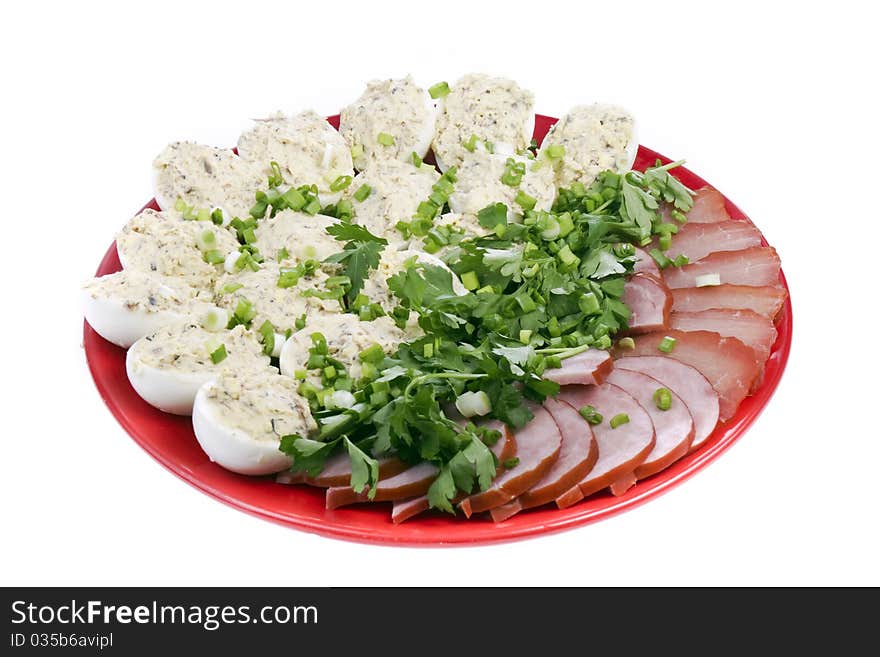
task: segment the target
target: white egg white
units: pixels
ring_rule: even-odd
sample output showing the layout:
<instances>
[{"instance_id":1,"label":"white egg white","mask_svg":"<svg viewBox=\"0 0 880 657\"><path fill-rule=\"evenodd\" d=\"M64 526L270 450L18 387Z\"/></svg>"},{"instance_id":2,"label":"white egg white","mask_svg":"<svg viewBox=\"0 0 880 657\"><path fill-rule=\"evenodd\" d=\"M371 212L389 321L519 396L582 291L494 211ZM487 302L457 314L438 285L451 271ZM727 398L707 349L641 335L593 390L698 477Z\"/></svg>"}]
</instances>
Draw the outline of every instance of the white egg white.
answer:
<instances>
[{"instance_id":1,"label":"white egg white","mask_svg":"<svg viewBox=\"0 0 880 657\"><path fill-rule=\"evenodd\" d=\"M126 370L130 383L141 398L154 407L165 412L177 415L192 415L195 397L198 391L205 383L214 379L218 375L216 371L184 372L171 369L159 368L143 363L139 358L138 347L140 339L126 353Z\"/></svg>"},{"instance_id":2,"label":"white egg white","mask_svg":"<svg viewBox=\"0 0 880 657\"><path fill-rule=\"evenodd\" d=\"M85 291L82 296L82 303L86 320L99 335L110 342L124 348L130 347L134 342L167 324L184 319L188 314L183 306L178 310L161 310L149 312L139 307L132 309L127 307L124 299L112 297L94 297Z\"/></svg>"}]
</instances>

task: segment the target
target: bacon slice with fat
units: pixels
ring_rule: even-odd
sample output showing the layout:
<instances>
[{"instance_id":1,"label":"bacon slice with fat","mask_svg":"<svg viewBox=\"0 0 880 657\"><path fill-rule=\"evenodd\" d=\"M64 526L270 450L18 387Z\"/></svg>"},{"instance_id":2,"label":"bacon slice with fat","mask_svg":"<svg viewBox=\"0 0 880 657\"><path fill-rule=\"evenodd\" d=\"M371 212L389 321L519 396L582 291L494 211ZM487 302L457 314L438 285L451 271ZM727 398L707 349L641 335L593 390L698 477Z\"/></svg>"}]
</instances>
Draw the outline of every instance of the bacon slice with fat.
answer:
<instances>
[{"instance_id":1,"label":"bacon slice with fat","mask_svg":"<svg viewBox=\"0 0 880 657\"><path fill-rule=\"evenodd\" d=\"M670 327L683 331L691 331L700 330L713 331L723 336L737 338L755 351L761 366L766 362L778 334L773 323L766 317L750 310L712 309L698 312L673 312L670 319Z\"/></svg>"},{"instance_id":2,"label":"bacon slice with fat","mask_svg":"<svg viewBox=\"0 0 880 657\"><path fill-rule=\"evenodd\" d=\"M665 329L669 326L669 316L672 304L672 297L668 288L662 280L647 274L635 274L625 282L623 300L632 313L627 321L630 333L643 333Z\"/></svg>"},{"instance_id":3,"label":"bacon slice with fat","mask_svg":"<svg viewBox=\"0 0 880 657\"><path fill-rule=\"evenodd\" d=\"M735 251L758 246L762 244L762 235L752 223L748 221L729 220L717 223L688 223L681 227L678 233L672 236L670 248L664 252L671 260L683 254L692 262L698 261L711 253L729 251Z\"/></svg>"},{"instance_id":4,"label":"bacon slice with fat","mask_svg":"<svg viewBox=\"0 0 880 657\"><path fill-rule=\"evenodd\" d=\"M534 485L549 469L558 457L561 446L562 436L550 413L541 406L531 405L534 417L530 422L515 433L518 463L510 469L506 469L496 477L488 489L466 497L458 504L466 517L502 505L523 493Z\"/></svg>"},{"instance_id":5,"label":"bacon slice with fat","mask_svg":"<svg viewBox=\"0 0 880 657\"><path fill-rule=\"evenodd\" d=\"M735 338L724 337L715 332L703 331L686 332L675 330L669 330L634 337L635 345L634 349L615 349L614 356L663 356L673 358L692 366L704 375L719 395L720 420L725 421L734 415L741 402L747 395L760 372L754 350ZM665 353L657 348L666 336L674 339L675 343L671 352Z\"/></svg>"},{"instance_id":6,"label":"bacon slice with fat","mask_svg":"<svg viewBox=\"0 0 880 657\"><path fill-rule=\"evenodd\" d=\"M694 422L694 434L690 449L691 452L701 446L714 430L719 421L719 399L718 394L706 378L694 367L674 359L663 356L627 356L615 360L615 370L628 370L645 374L652 377L680 397L689 410Z\"/></svg>"},{"instance_id":7,"label":"bacon slice with fat","mask_svg":"<svg viewBox=\"0 0 880 657\"><path fill-rule=\"evenodd\" d=\"M649 274L659 278L661 277L661 272L655 260L645 251L639 248L635 248L636 261L633 269L633 273L640 273Z\"/></svg>"},{"instance_id":8,"label":"bacon slice with fat","mask_svg":"<svg viewBox=\"0 0 880 657\"><path fill-rule=\"evenodd\" d=\"M596 349L588 349L588 350L564 360L561 367L545 370L542 376L561 385L576 384L588 385L601 383L610 372L613 366L612 359L607 351Z\"/></svg>"},{"instance_id":9,"label":"bacon slice with fat","mask_svg":"<svg viewBox=\"0 0 880 657\"><path fill-rule=\"evenodd\" d=\"M722 194L713 188L707 186L696 191L693 201L693 208L686 214L688 223L713 223L726 221L731 218L726 208L726 202Z\"/></svg>"},{"instance_id":10,"label":"bacon slice with fat","mask_svg":"<svg viewBox=\"0 0 880 657\"><path fill-rule=\"evenodd\" d=\"M594 466L598 457L598 445L589 424L570 405L549 398L543 403L561 432L562 440L559 456L542 478L520 496L505 504L490 510L493 521L500 522L510 517L522 510L539 506L552 501L585 477Z\"/></svg>"},{"instance_id":11,"label":"bacon slice with fat","mask_svg":"<svg viewBox=\"0 0 880 657\"><path fill-rule=\"evenodd\" d=\"M633 397L617 386L606 383L598 386L566 386L556 398L577 410L585 406L593 406L603 417L602 422L592 427L598 446L599 456L591 471L579 482L557 498L556 503L560 508L564 508L606 487L612 487L614 494L621 494L635 481L633 473L651 451L655 445L654 427L649 415ZM610 425L611 418L622 413L629 417L629 422L612 429Z\"/></svg>"},{"instance_id":12,"label":"bacon slice with fat","mask_svg":"<svg viewBox=\"0 0 880 657\"><path fill-rule=\"evenodd\" d=\"M724 284L718 286L688 287L671 290L673 301L672 312L697 312L713 309L747 309L762 315L772 320L778 315L787 295L786 291L783 287L775 285L755 286Z\"/></svg>"},{"instance_id":13,"label":"bacon slice with fat","mask_svg":"<svg viewBox=\"0 0 880 657\"><path fill-rule=\"evenodd\" d=\"M632 370L616 369L608 376L607 382L620 387L633 397L645 410L650 417L654 426L655 438L654 446L643 462L636 467L633 473L636 479L642 479L658 472L685 455L689 451L694 435L694 422L690 412L683 400L670 389L671 405L667 410L660 410L653 399L654 393L664 385L653 377Z\"/></svg>"},{"instance_id":14,"label":"bacon slice with fat","mask_svg":"<svg viewBox=\"0 0 880 657\"><path fill-rule=\"evenodd\" d=\"M371 501L366 490L361 493L357 493L348 485L328 488L326 492L325 505L327 509L335 509L339 507L362 502L369 502L390 501L418 496L426 493L439 472L437 466L428 462L423 462L377 483L375 495Z\"/></svg>"},{"instance_id":15,"label":"bacon slice with fat","mask_svg":"<svg viewBox=\"0 0 880 657\"><path fill-rule=\"evenodd\" d=\"M775 250L771 247L752 247L747 249L713 253L698 261L681 267L670 266L663 270L663 277L670 289L696 287L698 276L718 274L721 284L747 285L752 286L779 285L780 260Z\"/></svg>"}]
</instances>

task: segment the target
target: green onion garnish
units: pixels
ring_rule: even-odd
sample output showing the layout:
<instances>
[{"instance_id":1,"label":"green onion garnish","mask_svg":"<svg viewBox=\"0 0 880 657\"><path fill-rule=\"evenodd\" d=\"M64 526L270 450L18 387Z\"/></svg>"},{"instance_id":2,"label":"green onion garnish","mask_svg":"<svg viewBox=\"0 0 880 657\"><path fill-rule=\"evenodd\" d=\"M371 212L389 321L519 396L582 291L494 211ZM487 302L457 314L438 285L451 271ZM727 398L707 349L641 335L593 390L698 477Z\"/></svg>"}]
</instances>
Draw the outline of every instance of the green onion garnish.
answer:
<instances>
[{"instance_id":1,"label":"green onion garnish","mask_svg":"<svg viewBox=\"0 0 880 657\"><path fill-rule=\"evenodd\" d=\"M473 291L479 289L480 285L479 281L478 276L474 271L468 271L461 275L461 281L464 286L466 290Z\"/></svg>"},{"instance_id":2,"label":"green onion garnish","mask_svg":"<svg viewBox=\"0 0 880 657\"><path fill-rule=\"evenodd\" d=\"M671 234L667 233L664 233L659 236L658 242L659 248L664 251L669 249L671 246Z\"/></svg>"},{"instance_id":3,"label":"green onion garnish","mask_svg":"<svg viewBox=\"0 0 880 657\"><path fill-rule=\"evenodd\" d=\"M359 353L358 357L361 362L370 363L379 363L384 359L385 355L381 345L377 344L373 344Z\"/></svg>"},{"instance_id":4,"label":"green onion garnish","mask_svg":"<svg viewBox=\"0 0 880 657\"><path fill-rule=\"evenodd\" d=\"M330 191L335 192L341 191L349 186L353 180L352 176L348 175L340 175L331 183L330 187Z\"/></svg>"},{"instance_id":5,"label":"green onion garnish","mask_svg":"<svg viewBox=\"0 0 880 657\"><path fill-rule=\"evenodd\" d=\"M300 317L295 320L294 325L296 330L300 330L304 328L306 324L306 313L303 313Z\"/></svg>"},{"instance_id":6,"label":"green onion garnish","mask_svg":"<svg viewBox=\"0 0 880 657\"><path fill-rule=\"evenodd\" d=\"M203 256L204 261L210 264L214 264L214 265L223 263L225 261L225 257L223 253L219 250L215 249L204 251Z\"/></svg>"},{"instance_id":7,"label":"green onion garnish","mask_svg":"<svg viewBox=\"0 0 880 657\"><path fill-rule=\"evenodd\" d=\"M519 190L515 198L515 202L526 211L530 211L536 206L537 200L533 197L527 194L523 191Z\"/></svg>"},{"instance_id":8,"label":"green onion garnish","mask_svg":"<svg viewBox=\"0 0 880 657\"><path fill-rule=\"evenodd\" d=\"M411 154L411 159L412 163L416 168L420 168L423 163L422 159L421 159L415 151L414 150Z\"/></svg>"},{"instance_id":9,"label":"green onion garnish","mask_svg":"<svg viewBox=\"0 0 880 657\"><path fill-rule=\"evenodd\" d=\"M443 81L430 86L428 90L430 96L433 99L443 98L450 93L450 88L447 82Z\"/></svg>"},{"instance_id":10,"label":"green onion garnish","mask_svg":"<svg viewBox=\"0 0 880 657\"><path fill-rule=\"evenodd\" d=\"M213 363L217 364L223 361L228 356L227 351L224 344L220 344L220 346L210 353L210 357Z\"/></svg>"},{"instance_id":11,"label":"green onion garnish","mask_svg":"<svg viewBox=\"0 0 880 657\"><path fill-rule=\"evenodd\" d=\"M281 172L279 164L275 161L271 161L270 166L271 172L268 178L268 184L270 188L278 187L285 182Z\"/></svg>"},{"instance_id":12,"label":"green onion garnish","mask_svg":"<svg viewBox=\"0 0 880 657\"><path fill-rule=\"evenodd\" d=\"M596 314L600 312L601 308L598 298L594 293L588 292L580 297L578 304L581 311L588 315Z\"/></svg>"},{"instance_id":13,"label":"green onion garnish","mask_svg":"<svg viewBox=\"0 0 880 657\"><path fill-rule=\"evenodd\" d=\"M362 202L368 198L372 192L372 188L367 184L363 184L354 192L353 197L357 202Z\"/></svg>"},{"instance_id":14,"label":"green onion garnish","mask_svg":"<svg viewBox=\"0 0 880 657\"><path fill-rule=\"evenodd\" d=\"M630 419L628 415L624 413L620 413L611 418L610 423L611 428L614 429L622 425L630 422Z\"/></svg>"},{"instance_id":15,"label":"green onion garnish","mask_svg":"<svg viewBox=\"0 0 880 657\"><path fill-rule=\"evenodd\" d=\"M677 267L681 267L685 265L689 264L689 257L683 254L679 254L672 262L673 266Z\"/></svg>"},{"instance_id":16,"label":"green onion garnish","mask_svg":"<svg viewBox=\"0 0 880 657\"><path fill-rule=\"evenodd\" d=\"M590 425L597 425L601 423L603 419L602 415L596 411L595 407L591 405L587 405L579 409L579 413Z\"/></svg>"},{"instance_id":17,"label":"green onion garnish","mask_svg":"<svg viewBox=\"0 0 880 657\"><path fill-rule=\"evenodd\" d=\"M470 152L474 152L478 141L477 135L471 134L468 140L462 144L464 148Z\"/></svg>"},{"instance_id":18,"label":"green onion garnish","mask_svg":"<svg viewBox=\"0 0 880 657\"><path fill-rule=\"evenodd\" d=\"M630 350L635 348L635 340L631 337L625 337L618 340L617 345L621 348Z\"/></svg>"},{"instance_id":19,"label":"green onion garnish","mask_svg":"<svg viewBox=\"0 0 880 657\"><path fill-rule=\"evenodd\" d=\"M505 460L502 464L505 469L512 469L520 463L520 457L512 457L512 458Z\"/></svg>"},{"instance_id":20,"label":"green onion garnish","mask_svg":"<svg viewBox=\"0 0 880 657\"><path fill-rule=\"evenodd\" d=\"M658 348L661 352L670 353L675 349L676 339L669 336L665 336L659 343Z\"/></svg>"},{"instance_id":21,"label":"green onion garnish","mask_svg":"<svg viewBox=\"0 0 880 657\"><path fill-rule=\"evenodd\" d=\"M395 141L394 136L388 133L380 132L377 137L378 143L384 146L390 146L394 145Z\"/></svg>"},{"instance_id":22,"label":"green onion garnish","mask_svg":"<svg viewBox=\"0 0 880 657\"><path fill-rule=\"evenodd\" d=\"M259 327L258 331L261 337L261 341L263 345L263 353L266 355L271 356L275 345L275 331L273 325L267 320Z\"/></svg>"},{"instance_id":23,"label":"green onion garnish","mask_svg":"<svg viewBox=\"0 0 880 657\"><path fill-rule=\"evenodd\" d=\"M660 387L653 393L653 401L659 410L665 411L670 409L672 402L671 391L664 387Z\"/></svg>"},{"instance_id":24,"label":"green onion garnish","mask_svg":"<svg viewBox=\"0 0 880 657\"><path fill-rule=\"evenodd\" d=\"M288 251L285 247L283 247L277 251L276 258L277 261L280 262L291 257Z\"/></svg>"},{"instance_id":25,"label":"green onion garnish","mask_svg":"<svg viewBox=\"0 0 880 657\"><path fill-rule=\"evenodd\" d=\"M565 147L560 144L554 144L548 146L545 152L550 159L557 159L563 157L565 154Z\"/></svg>"}]
</instances>

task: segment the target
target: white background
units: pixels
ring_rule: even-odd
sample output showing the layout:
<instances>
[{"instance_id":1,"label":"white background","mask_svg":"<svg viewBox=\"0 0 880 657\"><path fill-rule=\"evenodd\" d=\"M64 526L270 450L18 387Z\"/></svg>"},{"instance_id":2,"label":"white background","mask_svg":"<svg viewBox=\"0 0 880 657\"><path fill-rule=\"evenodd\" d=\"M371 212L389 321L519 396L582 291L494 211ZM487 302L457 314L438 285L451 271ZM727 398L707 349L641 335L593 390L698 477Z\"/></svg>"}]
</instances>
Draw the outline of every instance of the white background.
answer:
<instances>
[{"instance_id":1,"label":"white background","mask_svg":"<svg viewBox=\"0 0 880 657\"><path fill-rule=\"evenodd\" d=\"M876 339L878 204L877 20L855 3L750 3L601 2L380 2L193 4L153 1L146 3L4 3L0 13L3 233L2 404L0 585L880 585L877 473L880 468ZM574 104L595 99L624 104L641 120L641 142L687 164L744 208L780 252L794 301L795 337L788 369L770 406L741 440L698 476L634 511L579 529L513 544L465 549L408 549L365 546L316 536L264 522L214 501L169 474L128 438L103 405L85 367L77 286L91 276L118 228L151 196L149 163L168 141L184 139L231 147L249 118L310 107L329 115L357 96L367 79L412 74L425 86L473 70L509 76L536 92L538 112L558 115Z\"/></svg>"}]
</instances>

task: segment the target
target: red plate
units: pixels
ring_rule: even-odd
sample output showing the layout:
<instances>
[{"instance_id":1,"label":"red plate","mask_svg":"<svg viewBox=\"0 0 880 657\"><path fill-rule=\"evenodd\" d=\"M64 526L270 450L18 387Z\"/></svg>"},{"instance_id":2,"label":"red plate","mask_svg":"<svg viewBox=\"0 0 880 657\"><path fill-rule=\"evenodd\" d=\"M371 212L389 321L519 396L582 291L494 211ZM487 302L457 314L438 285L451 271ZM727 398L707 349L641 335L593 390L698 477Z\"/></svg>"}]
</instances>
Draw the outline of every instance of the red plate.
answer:
<instances>
[{"instance_id":1,"label":"red plate","mask_svg":"<svg viewBox=\"0 0 880 657\"><path fill-rule=\"evenodd\" d=\"M603 492L564 510L548 507L529 510L497 524L486 518L467 519L429 512L397 526L390 521L390 504L363 505L330 511L324 509L323 489L276 484L271 477L251 477L235 474L212 463L197 444L189 418L168 415L148 405L133 391L125 372L125 351L105 341L85 323L84 342L87 360L96 385L108 408L134 440L163 466L193 486L223 502L264 519L322 535L367 543L428 546L503 542L554 532L590 523L637 506L683 482L713 461L746 431L768 403L780 380L788 358L792 335L792 308L788 298L778 321L778 337L766 364L764 380L760 388L743 402L735 416L714 432L701 448L654 476L641 481L620 498ZM121 270L114 244L109 248L96 273L100 276ZM642 170L659 158L665 163L670 160L641 145L634 168ZM686 168L678 168L675 175L693 190L708 184ZM537 115L535 137L540 142L556 118ZM728 199L727 208L733 219L746 219L746 215ZM338 128L338 115L328 119ZM153 199L146 207L158 208Z\"/></svg>"}]
</instances>

